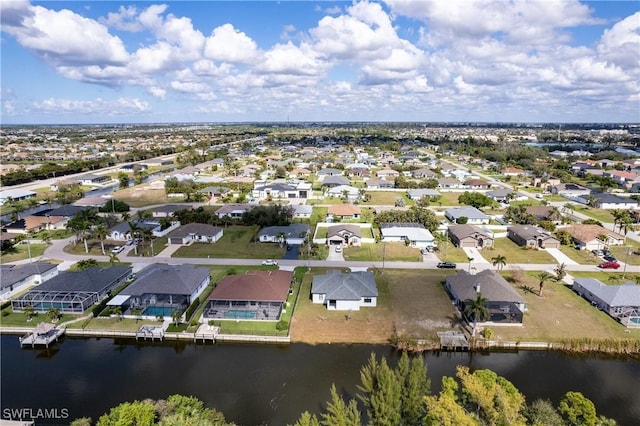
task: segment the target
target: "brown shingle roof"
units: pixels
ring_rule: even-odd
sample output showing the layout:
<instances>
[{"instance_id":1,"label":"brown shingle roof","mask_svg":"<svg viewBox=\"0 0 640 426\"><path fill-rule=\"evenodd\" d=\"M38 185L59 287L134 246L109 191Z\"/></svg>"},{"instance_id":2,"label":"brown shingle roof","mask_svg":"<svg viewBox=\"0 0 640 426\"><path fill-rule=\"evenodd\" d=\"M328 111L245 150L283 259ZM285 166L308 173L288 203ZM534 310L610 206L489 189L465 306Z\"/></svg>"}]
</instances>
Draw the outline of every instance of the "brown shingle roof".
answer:
<instances>
[{"instance_id":1,"label":"brown shingle roof","mask_svg":"<svg viewBox=\"0 0 640 426\"><path fill-rule=\"evenodd\" d=\"M355 214L361 214L361 210L359 206L348 204L338 204L336 205L330 205L328 209L328 213L337 216L351 216Z\"/></svg>"},{"instance_id":2,"label":"brown shingle roof","mask_svg":"<svg viewBox=\"0 0 640 426\"><path fill-rule=\"evenodd\" d=\"M623 235L616 233L598 225L592 224L578 224L563 229L568 232L571 236L580 241L585 242L591 241L595 239L600 235L603 234L615 239L624 239Z\"/></svg>"},{"instance_id":3,"label":"brown shingle roof","mask_svg":"<svg viewBox=\"0 0 640 426\"><path fill-rule=\"evenodd\" d=\"M241 275L232 275L224 277L212 292L209 298L211 300L233 300L256 301L271 301L282 302L286 299L293 276L293 271L286 271L278 270L276 271L249 271L245 274Z\"/></svg>"}]
</instances>

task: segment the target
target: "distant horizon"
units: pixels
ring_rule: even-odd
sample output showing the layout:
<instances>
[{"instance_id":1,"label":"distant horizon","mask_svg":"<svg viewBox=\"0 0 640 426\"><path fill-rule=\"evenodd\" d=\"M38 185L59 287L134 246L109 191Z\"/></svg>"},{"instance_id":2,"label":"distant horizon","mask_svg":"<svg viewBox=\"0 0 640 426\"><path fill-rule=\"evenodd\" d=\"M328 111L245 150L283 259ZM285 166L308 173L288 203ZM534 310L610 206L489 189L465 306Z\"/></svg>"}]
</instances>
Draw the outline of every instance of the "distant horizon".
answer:
<instances>
[{"instance_id":1,"label":"distant horizon","mask_svg":"<svg viewBox=\"0 0 640 426\"><path fill-rule=\"evenodd\" d=\"M636 1L536 0L526 1L450 0L446 2L432 0L214 1L73 1L13 0L0 2L1 60L3 64L0 93L1 120L16 125L63 125L139 123L419 122L440 123L637 123L640 118L640 3Z\"/></svg>"}]
</instances>

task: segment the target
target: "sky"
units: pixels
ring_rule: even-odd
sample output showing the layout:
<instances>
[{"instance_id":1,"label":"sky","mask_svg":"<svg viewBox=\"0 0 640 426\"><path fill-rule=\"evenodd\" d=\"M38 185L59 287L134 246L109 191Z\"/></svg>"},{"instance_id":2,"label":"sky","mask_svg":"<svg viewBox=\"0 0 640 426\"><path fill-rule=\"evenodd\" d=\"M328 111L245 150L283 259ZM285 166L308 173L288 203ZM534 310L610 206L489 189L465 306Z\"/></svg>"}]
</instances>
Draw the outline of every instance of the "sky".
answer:
<instances>
[{"instance_id":1,"label":"sky","mask_svg":"<svg viewBox=\"0 0 640 426\"><path fill-rule=\"evenodd\" d=\"M1 124L169 123L174 122L577 122L640 122L640 1L510 0L261 1L173 1L161 2L0 0Z\"/></svg>"}]
</instances>

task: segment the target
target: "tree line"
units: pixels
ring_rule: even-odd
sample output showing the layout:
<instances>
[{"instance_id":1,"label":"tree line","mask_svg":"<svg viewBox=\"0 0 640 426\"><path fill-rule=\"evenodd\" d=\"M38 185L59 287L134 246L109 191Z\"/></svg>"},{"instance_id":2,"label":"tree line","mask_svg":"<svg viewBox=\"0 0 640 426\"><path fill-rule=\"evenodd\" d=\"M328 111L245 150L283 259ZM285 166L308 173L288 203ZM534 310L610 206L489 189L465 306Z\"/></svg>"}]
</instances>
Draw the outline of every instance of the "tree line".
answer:
<instances>
[{"instance_id":1,"label":"tree line","mask_svg":"<svg viewBox=\"0 0 640 426\"><path fill-rule=\"evenodd\" d=\"M440 393L431 394L426 364L421 356L410 358L404 351L395 368L390 367L384 356L380 360L372 353L367 363L361 369L357 395L350 397L340 394L334 383L330 389L330 397L319 414L304 411L293 426L358 426L362 425L381 426L434 426L438 425L477 426L491 425L504 426L548 425L553 426L615 426L616 421L597 414L596 406L580 392L567 392L555 407L549 400L539 399L527 403L524 396L511 382L488 369L471 371L467 366L458 366L455 377L443 376ZM168 425L234 426L222 414L214 409L205 408L203 402L192 396L173 395L164 400L148 400L123 403L101 416L95 424L99 426L135 424L139 426ZM72 421L71 426L89 426L93 423L89 417Z\"/></svg>"}]
</instances>

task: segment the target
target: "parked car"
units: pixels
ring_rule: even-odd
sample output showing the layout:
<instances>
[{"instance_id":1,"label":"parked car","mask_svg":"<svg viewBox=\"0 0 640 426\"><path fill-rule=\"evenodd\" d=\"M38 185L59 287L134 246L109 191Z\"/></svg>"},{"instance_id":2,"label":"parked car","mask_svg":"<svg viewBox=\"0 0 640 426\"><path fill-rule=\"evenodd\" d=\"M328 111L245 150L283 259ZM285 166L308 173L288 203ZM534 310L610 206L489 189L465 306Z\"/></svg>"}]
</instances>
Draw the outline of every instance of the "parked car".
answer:
<instances>
[{"instance_id":1,"label":"parked car","mask_svg":"<svg viewBox=\"0 0 640 426\"><path fill-rule=\"evenodd\" d=\"M620 264L616 261L608 261L601 264L597 266L602 269L616 269L620 268Z\"/></svg>"},{"instance_id":2,"label":"parked car","mask_svg":"<svg viewBox=\"0 0 640 426\"><path fill-rule=\"evenodd\" d=\"M616 258L610 255L604 255L603 258L605 261L612 262L616 262L617 260Z\"/></svg>"},{"instance_id":3,"label":"parked car","mask_svg":"<svg viewBox=\"0 0 640 426\"><path fill-rule=\"evenodd\" d=\"M278 265L276 261L271 259L267 259L262 261L262 265L269 266L276 266Z\"/></svg>"},{"instance_id":4,"label":"parked car","mask_svg":"<svg viewBox=\"0 0 640 426\"><path fill-rule=\"evenodd\" d=\"M114 248L113 248L111 252L114 254L118 254L122 252L125 248L125 246L118 246Z\"/></svg>"},{"instance_id":5,"label":"parked car","mask_svg":"<svg viewBox=\"0 0 640 426\"><path fill-rule=\"evenodd\" d=\"M443 269L441 268L448 269L454 269L457 267L456 263L450 262L441 262L437 264L437 267Z\"/></svg>"},{"instance_id":6,"label":"parked car","mask_svg":"<svg viewBox=\"0 0 640 426\"><path fill-rule=\"evenodd\" d=\"M600 249L595 249L597 250L592 250L592 253L597 256L604 256L604 251Z\"/></svg>"},{"instance_id":7,"label":"parked car","mask_svg":"<svg viewBox=\"0 0 640 426\"><path fill-rule=\"evenodd\" d=\"M341 253L342 251L342 245L341 247L340 245L336 247L335 250L336 253Z\"/></svg>"}]
</instances>

